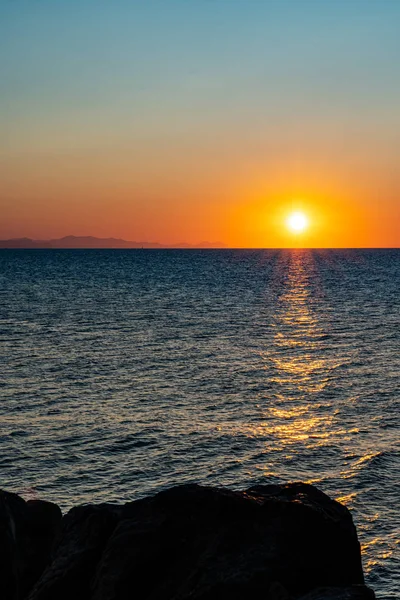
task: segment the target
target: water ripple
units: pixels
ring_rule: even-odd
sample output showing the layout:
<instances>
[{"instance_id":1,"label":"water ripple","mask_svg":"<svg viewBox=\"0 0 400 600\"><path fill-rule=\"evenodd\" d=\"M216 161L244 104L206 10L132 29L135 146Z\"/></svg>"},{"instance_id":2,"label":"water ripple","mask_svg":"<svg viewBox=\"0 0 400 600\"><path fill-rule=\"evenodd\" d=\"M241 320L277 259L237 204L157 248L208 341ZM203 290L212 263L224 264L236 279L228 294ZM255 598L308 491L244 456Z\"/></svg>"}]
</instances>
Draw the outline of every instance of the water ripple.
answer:
<instances>
[{"instance_id":1,"label":"water ripple","mask_svg":"<svg viewBox=\"0 0 400 600\"><path fill-rule=\"evenodd\" d=\"M400 352L398 251L0 251L0 331L2 370L0 384L0 466L3 486L30 498L40 496L57 501L64 509L77 502L124 501L152 493L172 484L194 481L244 488L257 483L302 480L315 484L350 507L358 528L367 578L381 599L400 597L398 519L400 467L399 428Z\"/></svg>"}]
</instances>

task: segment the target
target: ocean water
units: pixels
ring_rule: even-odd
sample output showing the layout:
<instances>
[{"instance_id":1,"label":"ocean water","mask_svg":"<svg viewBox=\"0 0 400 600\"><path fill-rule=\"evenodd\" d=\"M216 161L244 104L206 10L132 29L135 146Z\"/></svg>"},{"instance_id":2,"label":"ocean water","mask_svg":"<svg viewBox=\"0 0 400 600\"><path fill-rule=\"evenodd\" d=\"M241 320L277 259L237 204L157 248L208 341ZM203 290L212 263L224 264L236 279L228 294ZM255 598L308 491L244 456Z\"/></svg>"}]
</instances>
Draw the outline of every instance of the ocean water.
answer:
<instances>
[{"instance_id":1,"label":"ocean water","mask_svg":"<svg viewBox=\"0 0 400 600\"><path fill-rule=\"evenodd\" d=\"M75 503L131 500L178 483L197 482L243 489L253 484L300 480L309 482L348 505L358 528L367 580L381 599L400 598L399 492L400 476L399 421L400 375L400 252L395 250L195 250L87 250L4 250L0 252L0 339L1 343L0 464L1 486L27 497L40 497L58 502L65 511Z\"/></svg>"}]
</instances>

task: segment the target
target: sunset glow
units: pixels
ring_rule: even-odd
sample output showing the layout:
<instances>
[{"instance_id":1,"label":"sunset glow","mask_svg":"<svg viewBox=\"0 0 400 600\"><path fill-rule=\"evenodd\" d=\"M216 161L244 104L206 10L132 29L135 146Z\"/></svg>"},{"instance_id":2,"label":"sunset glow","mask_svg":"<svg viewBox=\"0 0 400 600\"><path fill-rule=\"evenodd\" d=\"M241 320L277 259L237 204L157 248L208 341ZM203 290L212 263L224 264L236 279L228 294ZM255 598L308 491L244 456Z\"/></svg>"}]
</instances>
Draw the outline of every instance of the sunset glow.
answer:
<instances>
[{"instance_id":1,"label":"sunset glow","mask_svg":"<svg viewBox=\"0 0 400 600\"><path fill-rule=\"evenodd\" d=\"M73 0L69 3L24 3L22 14L18 3L3 2L0 9L4 61L0 73L8 88L0 116L0 131L5 142L0 150L0 239L16 238L49 239L72 235L110 237L164 244L214 242L230 247L350 247L398 247L400 240L400 178L398 166L400 127L398 117L400 90L397 83L399 2L366 3L361 12L353 2L307 3L292 1L275 3L238 0L234 3L157 3L105 3L98 12ZM309 226L301 218L287 224L290 212L303 211ZM293 207L291 198L305 198L304 206Z\"/></svg>"},{"instance_id":2,"label":"sunset glow","mask_svg":"<svg viewBox=\"0 0 400 600\"><path fill-rule=\"evenodd\" d=\"M296 233L300 233L304 231L308 226L308 220L307 216L303 213L299 211L290 214L286 222L287 226L292 232Z\"/></svg>"}]
</instances>

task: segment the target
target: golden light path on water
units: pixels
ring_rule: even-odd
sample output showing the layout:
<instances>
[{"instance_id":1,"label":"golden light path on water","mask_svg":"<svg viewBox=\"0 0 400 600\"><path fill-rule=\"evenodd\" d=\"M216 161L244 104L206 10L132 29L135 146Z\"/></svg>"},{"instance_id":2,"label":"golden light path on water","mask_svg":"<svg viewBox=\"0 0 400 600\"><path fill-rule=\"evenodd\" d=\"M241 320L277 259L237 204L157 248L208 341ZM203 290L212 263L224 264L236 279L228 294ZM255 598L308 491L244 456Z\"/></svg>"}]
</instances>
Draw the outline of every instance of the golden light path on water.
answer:
<instances>
[{"instance_id":1,"label":"golden light path on water","mask_svg":"<svg viewBox=\"0 0 400 600\"><path fill-rule=\"evenodd\" d=\"M255 426L249 425L249 433L257 438L269 439L268 452L275 449L286 453L286 459L290 460L300 447L320 451L322 458L334 438L344 444L360 432L358 426L345 427L339 425L339 408L335 408L334 403L326 403L325 410L321 410L320 395L328 385L332 372L353 360L356 353L349 351L342 353L327 353L325 339L327 333L314 306L315 293L323 294L323 290L316 291L315 284L319 278L312 253L304 251L291 251L286 266L286 278L273 319L272 343L260 353L271 383L275 384L273 396L274 400L264 407L266 420ZM361 544L365 571L368 572L381 561L392 557L394 550L390 550L379 536ZM365 454L351 465L351 469L341 471L342 480L353 477L362 464L374 458L375 454ZM357 496L356 491L346 494L336 494L336 499L352 509ZM321 485L324 478L316 469L315 477L310 478L298 477L312 484ZM267 466L259 466L266 477L275 476L272 462ZM363 516L371 527L379 517L379 512ZM346 402L350 404L358 399L349 397ZM348 454L352 454L349 443ZM278 269L282 271L282 265L278 265Z\"/></svg>"},{"instance_id":2,"label":"golden light path on water","mask_svg":"<svg viewBox=\"0 0 400 600\"><path fill-rule=\"evenodd\" d=\"M325 333L312 306L310 279L316 278L315 267L311 253L300 251L292 251L289 257L284 292L280 297L273 321L274 334L271 347L261 352L262 359L267 363L266 369L273 371L271 380L275 385L275 401L268 409L269 413L280 420L284 419L285 423L271 427L270 433L277 437L283 445L290 445L299 440L314 440L317 445L318 440L348 433L344 430L334 430L331 426L334 419L334 413L316 416L313 410L313 398L327 386L332 370L342 365L348 358L328 356L321 348Z\"/></svg>"}]
</instances>

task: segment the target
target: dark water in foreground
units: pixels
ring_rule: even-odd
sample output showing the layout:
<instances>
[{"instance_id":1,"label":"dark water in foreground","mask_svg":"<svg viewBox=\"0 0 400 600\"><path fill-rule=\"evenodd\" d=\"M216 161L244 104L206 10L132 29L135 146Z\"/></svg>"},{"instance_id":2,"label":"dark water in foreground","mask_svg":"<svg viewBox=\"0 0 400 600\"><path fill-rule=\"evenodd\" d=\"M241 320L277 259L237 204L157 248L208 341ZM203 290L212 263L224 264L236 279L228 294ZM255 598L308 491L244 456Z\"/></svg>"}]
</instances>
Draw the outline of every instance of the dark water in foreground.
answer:
<instances>
[{"instance_id":1,"label":"dark water in foreground","mask_svg":"<svg viewBox=\"0 0 400 600\"><path fill-rule=\"evenodd\" d=\"M399 441L400 303L399 251L382 250L346 251L89 251L4 251L0 252L1 359L0 450L0 485L28 497L36 495L58 502L64 509L77 502L124 501L152 493L169 485L191 481L242 488L256 483L295 480L310 481L351 508L358 529L367 579L381 599L400 597L399 551L400 459Z\"/></svg>"}]
</instances>

